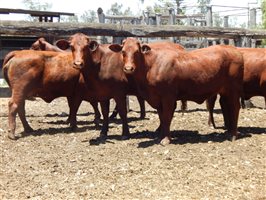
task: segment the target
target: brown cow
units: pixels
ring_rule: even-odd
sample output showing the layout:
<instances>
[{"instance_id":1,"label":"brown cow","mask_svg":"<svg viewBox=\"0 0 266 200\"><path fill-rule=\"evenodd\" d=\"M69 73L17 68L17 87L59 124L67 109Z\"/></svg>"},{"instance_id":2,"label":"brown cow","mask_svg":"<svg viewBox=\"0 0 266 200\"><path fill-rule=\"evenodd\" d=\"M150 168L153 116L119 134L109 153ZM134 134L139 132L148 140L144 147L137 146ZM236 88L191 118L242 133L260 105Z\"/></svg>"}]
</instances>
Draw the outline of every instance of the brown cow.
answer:
<instances>
[{"instance_id":1,"label":"brown cow","mask_svg":"<svg viewBox=\"0 0 266 200\"><path fill-rule=\"evenodd\" d=\"M65 52L65 50L63 50L54 45L51 44L45 40L46 39L42 37L40 38L33 43L30 48L31 50L35 50L50 51L61 52Z\"/></svg>"},{"instance_id":2,"label":"brown cow","mask_svg":"<svg viewBox=\"0 0 266 200\"><path fill-rule=\"evenodd\" d=\"M244 60L244 74L243 83L244 95L244 99L247 100L254 96L263 96L265 100L265 106L266 104L266 49L264 48L236 48L242 53ZM209 117L208 124L210 125L212 124L214 128L216 127L214 122L213 115L213 110L216 99L216 96L215 96L207 100L207 105L209 112Z\"/></svg>"},{"instance_id":3,"label":"brown cow","mask_svg":"<svg viewBox=\"0 0 266 200\"><path fill-rule=\"evenodd\" d=\"M68 48L65 44L64 39L58 40L57 39L56 44L57 46L51 44L44 39L46 38L40 38L32 44L30 48L31 49L41 51L39 50L46 51L64 52L68 52L67 50ZM98 108L98 103L93 101L92 102L90 97L89 99L83 99L90 102L89 103L92 105L95 115L94 120L97 126L98 124L101 116L100 112ZM79 85L80 84L84 84L83 78L81 77ZM71 103L69 98L67 98L69 107L70 107L70 103ZM70 115L69 118L67 120L68 123L70 120ZM60 47L57 47L58 46ZM82 74L81 75L82 77Z\"/></svg>"},{"instance_id":4,"label":"brown cow","mask_svg":"<svg viewBox=\"0 0 266 200\"><path fill-rule=\"evenodd\" d=\"M235 140L237 135L237 125L240 105L239 100L242 93L243 65L243 60L242 56L235 48L224 46L216 46L197 50L190 52L166 49L163 48L154 50L150 46L145 44L141 45L137 39L131 38L124 40L123 45L111 45L110 48L114 51L118 52L122 51L124 62L124 70L127 74L131 74L135 79L142 97L153 107L158 111L160 122L159 129L163 138L160 143L164 145L170 143L170 125L176 105L176 100L189 100L201 103L208 98L218 93L221 95L225 106L223 111L229 124L228 131L233 136L232 139Z\"/></svg>"},{"instance_id":5,"label":"brown cow","mask_svg":"<svg viewBox=\"0 0 266 200\"><path fill-rule=\"evenodd\" d=\"M109 111L109 100L113 97L118 107L118 111L123 123L122 132L122 139L127 139L130 137L127 119L126 99L126 95L134 91L134 84L131 84L129 78L128 80L123 70L123 64L122 55L113 52L107 47L110 45L100 45L96 42L91 40L85 35L81 33L77 33L71 37L67 43L72 49L72 53L74 60L74 67L79 68L84 77L84 79L93 98L101 103L103 118L103 125L100 136L101 138L105 139L107 135L109 123L108 115Z\"/></svg>"},{"instance_id":6,"label":"brown cow","mask_svg":"<svg viewBox=\"0 0 266 200\"><path fill-rule=\"evenodd\" d=\"M88 98L82 97L87 94L86 92L86 84L78 84L83 77L80 74L80 70L72 67L73 63L72 53L64 53L48 51L20 50L22 51L12 51L5 57L3 69L3 74L11 89L12 95L8 103L9 111L8 115L9 125L8 137L11 139L16 139L15 133L16 121L15 123L16 114L18 113L23 125L25 132L32 131L32 129L26 120L25 113L25 99L28 97L39 97L47 102L51 102L55 98L64 96L68 98L70 107L70 125L72 129L76 128L76 114L81 100Z\"/></svg>"},{"instance_id":7,"label":"brown cow","mask_svg":"<svg viewBox=\"0 0 266 200\"><path fill-rule=\"evenodd\" d=\"M160 49L162 46L163 44L164 48L176 50L184 50L186 49L182 46L178 44L168 41L159 41L161 42L157 42L149 43L149 46L154 49ZM181 108L182 112L183 111L187 109L187 105L186 101L182 101ZM116 106L110 118L115 118L118 112L117 110L117 106ZM144 100L142 105L142 98L138 96L137 96L139 104L140 104L140 108L141 108L146 105L144 105ZM141 113L140 118L143 119L145 118L145 109L141 109ZM131 76L128 76L128 78L131 78Z\"/></svg>"}]
</instances>

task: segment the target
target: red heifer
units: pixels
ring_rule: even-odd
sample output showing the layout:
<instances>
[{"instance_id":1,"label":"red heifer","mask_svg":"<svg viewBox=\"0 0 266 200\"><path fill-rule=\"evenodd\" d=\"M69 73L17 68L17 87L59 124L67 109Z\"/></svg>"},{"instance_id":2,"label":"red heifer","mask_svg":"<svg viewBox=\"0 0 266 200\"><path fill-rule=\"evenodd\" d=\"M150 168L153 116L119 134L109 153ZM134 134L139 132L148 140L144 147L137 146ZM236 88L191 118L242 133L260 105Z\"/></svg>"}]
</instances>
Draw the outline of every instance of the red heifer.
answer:
<instances>
[{"instance_id":1,"label":"red heifer","mask_svg":"<svg viewBox=\"0 0 266 200\"><path fill-rule=\"evenodd\" d=\"M126 95L132 90L130 82L123 71L123 64L122 55L113 52L107 47L110 45L100 45L96 42L91 40L85 35L81 33L77 33L70 38L68 42L66 41L72 49L72 53L74 60L74 67L79 68L84 77L85 82L88 87L89 93L93 98L101 103L103 118L103 125L100 136L103 138L106 138L108 130L109 123L109 119L108 115L109 111L109 100L113 97L118 107L118 111L123 123L122 132L122 139L126 139L130 138L127 120Z\"/></svg>"},{"instance_id":2,"label":"red heifer","mask_svg":"<svg viewBox=\"0 0 266 200\"><path fill-rule=\"evenodd\" d=\"M138 85L139 91L143 98L153 107L157 109L160 121L159 129L163 137L161 144L168 144L170 141L170 125L176 105L176 100L189 100L201 103L208 98L216 94L220 94L225 104L224 111L229 123L228 132L233 135L233 141L237 135L237 125L240 105L239 100L242 93L243 65L243 60L242 56L235 48L223 46L216 46L197 50L190 52L166 49L162 45L161 49L154 50L147 44L141 44L137 39L131 38L124 40L123 45L111 45L110 48L117 52L122 51L124 63L124 71L128 74L132 74Z\"/></svg>"},{"instance_id":3,"label":"red heifer","mask_svg":"<svg viewBox=\"0 0 266 200\"><path fill-rule=\"evenodd\" d=\"M266 104L266 49L264 48L237 48L237 51L238 50L242 53L244 61L244 74L243 83L244 95L244 99L247 100L254 96L263 96L265 100L265 106ZM209 109L209 117L208 124L212 124L214 128L216 126L215 125L213 117L213 110L216 98L216 96L212 97L214 98L208 99L207 104L207 105ZM225 125L226 127L226 122Z\"/></svg>"},{"instance_id":4,"label":"red heifer","mask_svg":"<svg viewBox=\"0 0 266 200\"><path fill-rule=\"evenodd\" d=\"M70 103L70 124L71 128L76 128L76 114L79 104L75 104L83 99L79 94L77 96L76 92L81 90L86 86L78 84L81 77L80 74L80 70L72 67L73 63L72 53L63 53L48 51L43 51L23 50L21 51L11 51L5 58L3 68L4 77L11 88L12 94L8 104L9 110L8 116L9 124L9 128L8 137L11 139L16 139L15 132L16 124L15 120L17 112L18 113L23 125L25 132L32 131L32 129L26 120L25 113L25 99L28 97L39 97L47 102L51 102L55 98L64 96L68 98Z\"/></svg>"},{"instance_id":5,"label":"red heifer","mask_svg":"<svg viewBox=\"0 0 266 200\"><path fill-rule=\"evenodd\" d=\"M50 51L61 52L65 52L65 51L61 49L56 46L51 44L44 39L46 38L40 38L32 44L30 48L31 50L35 50Z\"/></svg>"},{"instance_id":6,"label":"red heifer","mask_svg":"<svg viewBox=\"0 0 266 200\"><path fill-rule=\"evenodd\" d=\"M48 42L43 38L40 38L32 44L30 49L35 50L49 51L62 52L69 52L65 50L68 48L68 46L64 46L65 44L64 40L57 40L56 43L60 48L56 47L58 46L53 45ZM85 99L83 99L87 101L92 105L95 115L94 121L95 121L97 125L99 121L101 116L100 112L98 108L98 104L95 100L95 102L90 99L91 98L87 99L86 100L86 96L84 97ZM83 78L81 76L80 81L79 85L80 84L84 84ZM68 104L69 106L71 102L70 102L71 100L67 98L68 102ZM69 117L67 121L70 121L70 119ZM64 50L62 50L63 48Z\"/></svg>"},{"instance_id":7,"label":"red heifer","mask_svg":"<svg viewBox=\"0 0 266 200\"><path fill-rule=\"evenodd\" d=\"M163 45L164 47L164 48L176 50L185 50L184 47L178 44L168 41L164 41L160 42L154 42L149 44L150 47L154 49L160 49ZM143 119L145 118L145 108L144 101L142 99L141 97L137 96L139 104L140 104L140 108L142 108L144 109L141 109L141 113L140 118ZM113 112L110 118L115 118L118 112L116 107ZM186 110L186 104L185 100L184 102L182 101L181 111L182 110ZM131 76L127 76L128 79L132 79L133 78ZM131 80L131 81L132 82L134 80ZM142 104L142 100L143 102Z\"/></svg>"}]
</instances>

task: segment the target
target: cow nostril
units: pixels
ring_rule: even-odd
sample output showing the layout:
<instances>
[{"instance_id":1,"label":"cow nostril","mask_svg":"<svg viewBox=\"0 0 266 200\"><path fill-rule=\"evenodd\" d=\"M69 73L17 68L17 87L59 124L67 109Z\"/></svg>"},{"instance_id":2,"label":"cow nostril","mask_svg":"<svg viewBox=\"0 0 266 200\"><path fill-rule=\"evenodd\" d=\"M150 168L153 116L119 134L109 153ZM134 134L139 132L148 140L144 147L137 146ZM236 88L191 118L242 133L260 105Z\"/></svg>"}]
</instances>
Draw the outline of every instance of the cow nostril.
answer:
<instances>
[{"instance_id":1,"label":"cow nostril","mask_svg":"<svg viewBox=\"0 0 266 200\"><path fill-rule=\"evenodd\" d=\"M134 71L134 68L131 66L125 66L124 69L125 72L130 73Z\"/></svg>"},{"instance_id":2,"label":"cow nostril","mask_svg":"<svg viewBox=\"0 0 266 200\"><path fill-rule=\"evenodd\" d=\"M79 61L77 61L73 63L73 67L75 68L79 68L79 69L83 68L83 62Z\"/></svg>"}]
</instances>

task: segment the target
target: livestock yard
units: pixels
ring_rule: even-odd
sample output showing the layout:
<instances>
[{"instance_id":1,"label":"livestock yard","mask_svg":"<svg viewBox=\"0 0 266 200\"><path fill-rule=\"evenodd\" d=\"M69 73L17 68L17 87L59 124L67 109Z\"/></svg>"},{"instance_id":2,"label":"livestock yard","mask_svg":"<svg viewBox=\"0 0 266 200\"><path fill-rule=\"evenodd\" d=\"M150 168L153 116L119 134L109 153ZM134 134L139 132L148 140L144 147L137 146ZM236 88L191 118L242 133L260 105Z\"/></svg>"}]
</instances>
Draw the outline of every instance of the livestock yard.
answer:
<instances>
[{"instance_id":1,"label":"livestock yard","mask_svg":"<svg viewBox=\"0 0 266 200\"><path fill-rule=\"evenodd\" d=\"M35 131L27 135L23 134L23 128L18 118L16 133L21 133L21 138L15 141L7 139L7 106L8 98L0 98L0 140L1 144L0 181L0 199L235 199L266 200L266 121L266 112L263 98L259 97L252 98L255 108L241 109L239 119L239 131L244 135L234 142L228 141L222 128L223 121L219 105L216 105L214 116L218 129L210 128L207 124L208 115L205 104L200 105L190 102L188 104L188 111L183 114L177 109L174 115L171 127L173 139L172 143L162 147L154 136L154 131L159 124L158 116L154 110L146 104L147 111L145 120L139 120L139 108L134 97L130 97L129 123L132 139L123 141L119 139L122 127L119 118L111 121L108 139L103 144L96 140L100 130L92 122L94 116L91 107L87 102L83 102L78 112L78 129L75 133L71 132L68 125L64 123L67 118L68 108L66 98L59 98L48 104L38 98L34 101L27 101L26 106L27 118Z\"/></svg>"}]
</instances>

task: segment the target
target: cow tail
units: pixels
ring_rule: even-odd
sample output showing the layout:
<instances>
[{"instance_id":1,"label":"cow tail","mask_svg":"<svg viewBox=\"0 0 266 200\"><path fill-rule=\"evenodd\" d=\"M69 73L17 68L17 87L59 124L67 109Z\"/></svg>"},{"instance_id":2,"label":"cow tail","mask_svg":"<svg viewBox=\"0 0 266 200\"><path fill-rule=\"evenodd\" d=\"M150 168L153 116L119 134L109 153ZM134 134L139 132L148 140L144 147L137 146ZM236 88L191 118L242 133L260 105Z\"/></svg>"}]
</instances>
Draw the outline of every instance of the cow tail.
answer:
<instances>
[{"instance_id":1,"label":"cow tail","mask_svg":"<svg viewBox=\"0 0 266 200\"><path fill-rule=\"evenodd\" d=\"M9 53L5 56L3 63L3 65L2 72L5 80L8 84L10 87L10 83L8 75L9 62L11 58L13 58L15 56L15 52L14 51Z\"/></svg>"}]
</instances>

